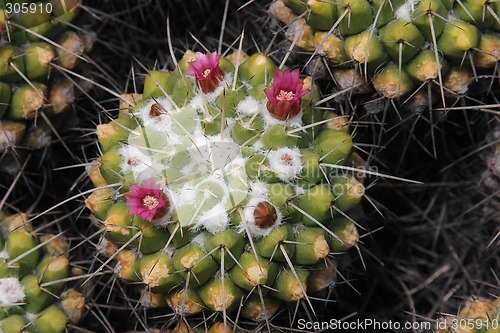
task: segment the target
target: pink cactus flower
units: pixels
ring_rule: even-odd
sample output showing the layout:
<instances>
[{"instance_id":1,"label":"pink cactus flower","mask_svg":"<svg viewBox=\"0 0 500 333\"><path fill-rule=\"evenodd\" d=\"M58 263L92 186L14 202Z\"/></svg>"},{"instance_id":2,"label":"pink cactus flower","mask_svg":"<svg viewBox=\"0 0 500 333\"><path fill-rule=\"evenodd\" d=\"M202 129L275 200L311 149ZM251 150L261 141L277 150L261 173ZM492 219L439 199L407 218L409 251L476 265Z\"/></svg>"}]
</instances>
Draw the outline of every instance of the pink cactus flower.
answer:
<instances>
[{"instance_id":1,"label":"pink cactus flower","mask_svg":"<svg viewBox=\"0 0 500 333\"><path fill-rule=\"evenodd\" d=\"M275 71L271 89L267 88L264 91L268 99L266 106L268 110L274 118L284 121L294 117L300 113L301 107L301 97L310 92L310 89L302 89L304 82L299 77L299 71L298 69L291 71L286 69L282 71L278 70Z\"/></svg>"},{"instance_id":2,"label":"pink cactus flower","mask_svg":"<svg viewBox=\"0 0 500 333\"><path fill-rule=\"evenodd\" d=\"M214 91L219 85L224 76L224 72L220 69L219 64L221 57L217 52L209 53L205 55L197 51L195 61L189 62L190 69L186 70L186 74L195 77L197 83L203 93L210 93Z\"/></svg>"},{"instance_id":3,"label":"pink cactus flower","mask_svg":"<svg viewBox=\"0 0 500 333\"><path fill-rule=\"evenodd\" d=\"M169 212L171 204L169 199L165 193L159 187L152 178L138 186L134 184L130 184L130 192L125 194L127 200L126 204L129 208L129 214L136 215L147 221L151 221L165 216Z\"/></svg>"}]
</instances>

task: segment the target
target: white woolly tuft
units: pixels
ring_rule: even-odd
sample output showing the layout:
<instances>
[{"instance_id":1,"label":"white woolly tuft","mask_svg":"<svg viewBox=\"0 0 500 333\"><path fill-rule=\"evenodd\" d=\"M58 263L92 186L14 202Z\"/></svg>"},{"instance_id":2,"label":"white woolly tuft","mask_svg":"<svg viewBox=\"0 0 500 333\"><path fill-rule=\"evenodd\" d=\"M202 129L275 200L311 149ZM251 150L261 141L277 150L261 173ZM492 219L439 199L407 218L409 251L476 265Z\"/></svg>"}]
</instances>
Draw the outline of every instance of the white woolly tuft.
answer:
<instances>
[{"instance_id":1,"label":"white woolly tuft","mask_svg":"<svg viewBox=\"0 0 500 333\"><path fill-rule=\"evenodd\" d=\"M199 96L200 97L206 102L211 102L215 101L220 94L224 91L224 88L231 86L232 82L232 73L226 73L216 89L212 92L206 94L197 89L197 95L193 99ZM194 77L191 77L193 81L194 85L196 85Z\"/></svg>"},{"instance_id":2,"label":"white woolly tuft","mask_svg":"<svg viewBox=\"0 0 500 333\"><path fill-rule=\"evenodd\" d=\"M296 196L300 196L304 194L305 193L305 189L300 186L294 186L294 191Z\"/></svg>"},{"instance_id":3,"label":"white woolly tuft","mask_svg":"<svg viewBox=\"0 0 500 333\"><path fill-rule=\"evenodd\" d=\"M160 131L166 127L170 128L171 124L171 117L167 114L162 113L160 116L155 117L151 117L150 113L152 105L158 103L162 106L161 111L168 113L176 112L175 110L170 102L167 98L164 97L160 98L156 98L156 101L152 99L147 103L135 112L134 115L140 119L144 127L151 127Z\"/></svg>"},{"instance_id":4,"label":"white woolly tuft","mask_svg":"<svg viewBox=\"0 0 500 333\"><path fill-rule=\"evenodd\" d=\"M22 302L26 296L22 285L17 278L0 278L0 304L5 306L14 304Z\"/></svg>"},{"instance_id":5,"label":"white woolly tuft","mask_svg":"<svg viewBox=\"0 0 500 333\"><path fill-rule=\"evenodd\" d=\"M34 320L40 315L34 314L36 313L27 312L26 311L25 316L28 320L30 323L34 322Z\"/></svg>"},{"instance_id":6,"label":"white woolly tuft","mask_svg":"<svg viewBox=\"0 0 500 333\"><path fill-rule=\"evenodd\" d=\"M292 226L292 232L296 235L300 233L305 227L306 226L300 223L297 223Z\"/></svg>"},{"instance_id":7,"label":"white woolly tuft","mask_svg":"<svg viewBox=\"0 0 500 333\"><path fill-rule=\"evenodd\" d=\"M406 0L404 4L397 9L396 14L396 18L404 20L408 22L411 22L411 16L413 12L415 9L416 5L420 0Z\"/></svg>"},{"instance_id":8,"label":"white woolly tuft","mask_svg":"<svg viewBox=\"0 0 500 333\"><path fill-rule=\"evenodd\" d=\"M117 152L123 157L120 167L124 175L133 171L135 179L143 173L147 173L150 177L145 179L153 178L157 178L161 173L161 167L158 163L153 163L152 159L148 156L139 148L128 145L123 145ZM160 168L156 171L155 168Z\"/></svg>"},{"instance_id":9,"label":"white woolly tuft","mask_svg":"<svg viewBox=\"0 0 500 333\"><path fill-rule=\"evenodd\" d=\"M229 223L229 218L225 207L223 203L218 203L212 208L200 216L198 220L198 224L194 228L200 227L204 227L209 233L215 234L224 230L228 227Z\"/></svg>"},{"instance_id":10,"label":"white woolly tuft","mask_svg":"<svg viewBox=\"0 0 500 333\"><path fill-rule=\"evenodd\" d=\"M255 219L254 214L255 208L260 202L265 201L269 202L266 197L254 197L249 200L248 204L244 207L243 212L243 217L241 222L239 226L239 232L244 234L249 233L248 237L258 238L267 236L272 230L281 224L282 219L282 215L280 211L275 207L277 215L277 219L275 223L270 227L265 229L258 227L255 223Z\"/></svg>"},{"instance_id":11,"label":"white woolly tuft","mask_svg":"<svg viewBox=\"0 0 500 333\"><path fill-rule=\"evenodd\" d=\"M267 201L268 199L269 191L266 183L259 181L255 181L257 182L252 182L250 186L251 186L251 193L252 197L254 197L265 198Z\"/></svg>"},{"instance_id":12,"label":"white woolly tuft","mask_svg":"<svg viewBox=\"0 0 500 333\"><path fill-rule=\"evenodd\" d=\"M302 113L302 109L296 116L283 121L275 118L272 115L267 109L267 107L263 107L261 113L263 117L265 124L268 126L278 125L279 124L284 125L289 128L298 128L303 126L302 117L303 111Z\"/></svg>"},{"instance_id":13,"label":"white woolly tuft","mask_svg":"<svg viewBox=\"0 0 500 333\"><path fill-rule=\"evenodd\" d=\"M285 147L279 149L270 151L267 156L269 162L270 168L281 180L285 181L289 181L294 179L302 170L301 154L299 148L291 148Z\"/></svg>"},{"instance_id":14,"label":"white woolly tuft","mask_svg":"<svg viewBox=\"0 0 500 333\"><path fill-rule=\"evenodd\" d=\"M261 104L251 96L248 96L240 102L237 106L236 109L237 113L243 117L251 117L258 113L263 106L262 104Z\"/></svg>"}]
</instances>

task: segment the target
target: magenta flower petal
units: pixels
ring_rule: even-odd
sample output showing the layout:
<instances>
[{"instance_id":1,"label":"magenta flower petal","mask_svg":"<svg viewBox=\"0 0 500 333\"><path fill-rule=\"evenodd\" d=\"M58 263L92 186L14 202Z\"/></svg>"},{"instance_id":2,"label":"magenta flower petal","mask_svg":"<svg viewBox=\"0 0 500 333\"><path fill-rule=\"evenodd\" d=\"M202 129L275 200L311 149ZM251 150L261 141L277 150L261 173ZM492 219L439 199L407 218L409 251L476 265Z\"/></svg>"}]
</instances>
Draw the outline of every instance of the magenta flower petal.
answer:
<instances>
[{"instance_id":1,"label":"magenta flower petal","mask_svg":"<svg viewBox=\"0 0 500 333\"><path fill-rule=\"evenodd\" d=\"M214 91L219 85L223 78L224 74L222 70L220 69L219 64L222 55L218 55L216 52L205 54L198 52L196 54L196 60L189 63L190 68L186 72L186 74L195 78L197 83L201 90L205 93L210 93Z\"/></svg>"},{"instance_id":2,"label":"magenta flower petal","mask_svg":"<svg viewBox=\"0 0 500 333\"><path fill-rule=\"evenodd\" d=\"M152 178L142 183L140 186L133 184L130 185L130 191L124 195L127 199L126 204L129 208L129 214L138 216L144 220L149 221L163 217L170 211L171 205L170 201L166 194L161 189Z\"/></svg>"},{"instance_id":3,"label":"magenta flower petal","mask_svg":"<svg viewBox=\"0 0 500 333\"><path fill-rule=\"evenodd\" d=\"M302 89L304 84L302 80L300 80L300 74L298 69L291 71L287 69L282 71L278 70L275 71L271 88L266 88L264 91L268 99L266 105L268 110L273 117L283 121L295 117L300 113L301 107L301 97L310 92L310 89Z\"/></svg>"}]
</instances>

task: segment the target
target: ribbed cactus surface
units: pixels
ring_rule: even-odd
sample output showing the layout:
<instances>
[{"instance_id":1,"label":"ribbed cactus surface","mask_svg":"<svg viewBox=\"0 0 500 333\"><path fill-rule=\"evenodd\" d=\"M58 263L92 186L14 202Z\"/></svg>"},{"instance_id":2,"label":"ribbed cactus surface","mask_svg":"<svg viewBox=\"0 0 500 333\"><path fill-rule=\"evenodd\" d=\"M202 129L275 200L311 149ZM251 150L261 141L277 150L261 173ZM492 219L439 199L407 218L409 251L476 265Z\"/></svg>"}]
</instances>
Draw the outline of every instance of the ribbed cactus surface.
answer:
<instances>
[{"instance_id":1,"label":"ribbed cactus surface","mask_svg":"<svg viewBox=\"0 0 500 333\"><path fill-rule=\"evenodd\" d=\"M427 94L429 90L437 92L436 96L460 97L466 93L470 83L478 79L482 70L489 69L487 73L491 75L500 58L500 5L497 1L477 0L456 1L452 0L343 0L339 1L325 0L279 0L272 3L270 13L288 25L287 33L297 46L327 56L336 70L334 76L341 87L356 85L358 81L370 81L380 95L390 99L396 99L404 95L411 96L420 91Z\"/></svg>"},{"instance_id":2,"label":"ribbed cactus surface","mask_svg":"<svg viewBox=\"0 0 500 333\"><path fill-rule=\"evenodd\" d=\"M188 51L173 71L151 71L146 75L143 94L125 95L118 118L107 124L99 125L96 130L103 155L89 166L89 175L96 189L86 202L104 233L101 251L117 260L116 270L119 277L144 285L143 304L155 306L168 305L180 316L196 315L205 312L238 313L243 317L258 321L268 320L284 303L309 300L308 295L333 286L336 278L336 254L355 246L358 240L358 230L348 213L358 205L364 194L364 187L353 167L356 155L346 119L314 107L320 95L310 78L300 79L298 70L278 69L271 59L263 54L245 55L240 52L223 58L215 53L201 54Z\"/></svg>"},{"instance_id":3,"label":"ribbed cactus surface","mask_svg":"<svg viewBox=\"0 0 500 333\"><path fill-rule=\"evenodd\" d=\"M17 333L21 332L40 333L65 333L68 322L77 323L85 310L85 300L83 295L75 289L66 289L65 279L72 275L69 259L66 254L69 246L59 235L47 234L37 236L32 228L28 218L24 213L0 217L0 333Z\"/></svg>"}]
</instances>

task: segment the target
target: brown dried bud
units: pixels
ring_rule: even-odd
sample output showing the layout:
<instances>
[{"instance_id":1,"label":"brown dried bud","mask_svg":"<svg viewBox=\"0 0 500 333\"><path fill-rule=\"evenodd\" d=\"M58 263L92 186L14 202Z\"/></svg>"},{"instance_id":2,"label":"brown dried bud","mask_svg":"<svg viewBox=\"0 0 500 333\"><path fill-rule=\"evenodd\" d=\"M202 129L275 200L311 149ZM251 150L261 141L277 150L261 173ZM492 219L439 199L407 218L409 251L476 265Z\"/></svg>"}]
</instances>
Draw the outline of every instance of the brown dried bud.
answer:
<instances>
[{"instance_id":1,"label":"brown dried bud","mask_svg":"<svg viewBox=\"0 0 500 333\"><path fill-rule=\"evenodd\" d=\"M275 207L267 201L262 201L256 205L254 212L255 223L259 228L266 229L272 226L276 222L278 217Z\"/></svg>"},{"instance_id":2,"label":"brown dried bud","mask_svg":"<svg viewBox=\"0 0 500 333\"><path fill-rule=\"evenodd\" d=\"M151 106L149 114L152 117L156 117L160 116L162 112L161 111L162 106L160 104L156 103Z\"/></svg>"}]
</instances>

